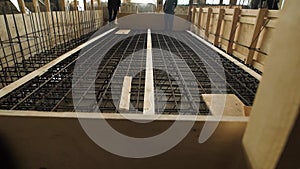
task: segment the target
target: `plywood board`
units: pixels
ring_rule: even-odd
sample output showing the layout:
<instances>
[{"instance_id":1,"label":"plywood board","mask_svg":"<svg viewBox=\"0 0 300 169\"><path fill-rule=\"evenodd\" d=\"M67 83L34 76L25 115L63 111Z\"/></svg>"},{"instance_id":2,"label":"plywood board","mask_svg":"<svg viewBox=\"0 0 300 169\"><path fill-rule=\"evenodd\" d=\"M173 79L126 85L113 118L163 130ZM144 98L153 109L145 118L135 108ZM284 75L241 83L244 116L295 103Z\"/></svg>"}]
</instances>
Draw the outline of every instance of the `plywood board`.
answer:
<instances>
[{"instance_id":1,"label":"plywood board","mask_svg":"<svg viewBox=\"0 0 300 169\"><path fill-rule=\"evenodd\" d=\"M203 98L206 104L209 108L212 114L214 115L218 115L222 114L224 116L245 116L245 106L236 95L232 94L202 94L202 98ZM219 106L222 106L223 101L225 101L225 105L224 107L223 114L220 112L215 112L218 110L223 109ZM220 104L216 104L212 105L212 101L214 104L215 102L211 100L220 100Z\"/></svg>"}]
</instances>

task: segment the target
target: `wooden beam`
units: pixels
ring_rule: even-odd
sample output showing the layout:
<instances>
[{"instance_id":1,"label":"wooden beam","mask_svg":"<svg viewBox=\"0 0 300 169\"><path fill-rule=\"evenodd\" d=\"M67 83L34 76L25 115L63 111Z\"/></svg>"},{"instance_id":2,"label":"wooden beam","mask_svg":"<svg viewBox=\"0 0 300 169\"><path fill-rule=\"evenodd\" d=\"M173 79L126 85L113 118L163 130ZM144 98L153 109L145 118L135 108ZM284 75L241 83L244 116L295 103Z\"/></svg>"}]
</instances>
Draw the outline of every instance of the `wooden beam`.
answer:
<instances>
[{"instance_id":1,"label":"wooden beam","mask_svg":"<svg viewBox=\"0 0 300 169\"><path fill-rule=\"evenodd\" d=\"M121 95L120 99L119 110L123 110L128 111L130 107L130 103L131 87L132 77L130 76L125 76L124 79L122 89Z\"/></svg>"},{"instance_id":2,"label":"wooden beam","mask_svg":"<svg viewBox=\"0 0 300 169\"><path fill-rule=\"evenodd\" d=\"M251 40L251 44L248 46L250 46L248 56L246 60L246 64L252 64L256 46L258 41L261 30L266 21L265 19L266 15L267 17L268 9L261 9L260 7L259 12L256 18L256 22L254 26L256 28L254 28Z\"/></svg>"},{"instance_id":3,"label":"wooden beam","mask_svg":"<svg viewBox=\"0 0 300 169\"><path fill-rule=\"evenodd\" d=\"M205 32L205 37L206 35L205 39L208 39L209 37L210 31L209 27L210 29L210 24L212 12L212 8L208 8L207 17L206 25Z\"/></svg>"},{"instance_id":4,"label":"wooden beam","mask_svg":"<svg viewBox=\"0 0 300 169\"><path fill-rule=\"evenodd\" d=\"M94 10L94 0L92 0L90 1L91 5L91 10Z\"/></svg>"},{"instance_id":5,"label":"wooden beam","mask_svg":"<svg viewBox=\"0 0 300 169\"><path fill-rule=\"evenodd\" d=\"M198 20L198 28L200 28L201 30L202 26L201 27L202 18L203 8L201 7L199 7Z\"/></svg>"},{"instance_id":6,"label":"wooden beam","mask_svg":"<svg viewBox=\"0 0 300 169\"><path fill-rule=\"evenodd\" d=\"M46 12L51 12L51 5L50 7L51 3L50 5L50 0L44 0L45 8L46 8Z\"/></svg>"},{"instance_id":7,"label":"wooden beam","mask_svg":"<svg viewBox=\"0 0 300 169\"><path fill-rule=\"evenodd\" d=\"M219 46L220 33L223 20L224 19L225 9L220 9L218 19L216 30L215 35L214 44L215 46Z\"/></svg>"},{"instance_id":8,"label":"wooden beam","mask_svg":"<svg viewBox=\"0 0 300 169\"><path fill-rule=\"evenodd\" d=\"M201 95L205 103L208 107L212 115L232 116L246 116L245 110L245 106L241 100L234 94L203 94ZM224 100L224 105L220 104L221 102L222 104Z\"/></svg>"},{"instance_id":9,"label":"wooden beam","mask_svg":"<svg viewBox=\"0 0 300 169\"><path fill-rule=\"evenodd\" d=\"M21 13L26 13L26 9L24 0L18 0L18 3L20 10Z\"/></svg>"},{"instance_id":10,"label":"wooden beam","mask_svg":"<svg viewBox=\"0 0 300 169\"><path fill-rule=\"evenodd\" d=\"M97 0L98 8L100 11L101 7L101 1L99 0Z\"/></svg>"},{"instance_id":11,"label":"wooden beam","mask_svg":"<svg viewBox=\"0 0 300 169\"><path fill-rule=\"evenodd\" d=\"M59 10L64 11L66 10L65 1L66 0L58 0L59 6Z\"/></svg>"},{"instance_id":12,"label":"wooden beam","mask_svg":"<svg viewBox=\"0 0 300 169\"><path fill-rule=\"evenodd\" d=\"M276 29L272 38L268 62L266 63L263 78L258 89L250 117L250 119L243 140L244 148L251 166L254 169L288 168L295 168L284 166L278 167L278 161L285 155L283 152L287 147L287 143L290 141L298 141L296 140L290 140L293 129L297 126L297 118L299 117L300 103L300 91L299 93L300 79L299 77L300 71L299 67L300 63L300 59L299 55L300 51L299 45L300 33L299 31L290 31L294 28L299 28L300 9L299 11L300 1L286 1L286 3ZM287 162L299 164L296 158L298 154L294 154L294 158L287 159ZM295 143L291 149L299 149L299 142ZM297 131L299 137L299 131Z\"/></svg>"},{"instance_id":13,"label":"wooden beam","mask_svg":"<svg viewBox=\"0 0 300 169\"><path fill-rule=\"evenodd\" d=\"M232 22L231 29L229 37L229 40L226 52L231 55L233 51L233 45L235 37L235 35L237 27L237 23L238 23L241 10L239 8L235 8L234 10Z\"/></svg>"},{"instance_id":14,"label":"wooden beam","mask_svg":"<svg viewBox=\"0 0 300 169\"><path fill-rule=\"evenodd\" d=\"M144 97L144 101L143 114L149 115L153 115L155 114L155 110L154 93L154 87L153 70L152 51L152 44L151 31L152 30L148 29L147 42L146 67L145 84Z\"/></svg>"},{"instance_id":15,"label":"wooden beam","mask_svg":"<svg viewBox=\"0 0 300 169\"><path fill-rule=\"evenodd\" d=\"M34 8L34 12L40 12L40 9L38 0L32 0Z\"/></svg>"},{"instance_id":16,"label":"wooden beam","mask_svg":"<svg viewBox=\"0 0 300 169\"><path fill-rule=\"evenodd\" d=\"M195 24L196 11L197 11L196 7L193 7L192 12L192 23Z\"/></svg>"},{"instance_id":17,"label":"wooden beam","mask_svg":"<svg viewBox=\"0 0 300 169\"><path fill-rule=\"evenodd\" d=\"M74 7L73 5L74 9L73 10L77 11L78 9L78 5L77 0L74 0L73 3Z\"/></svg>"},{"instance_id":18,"label":"wooden beam","mask_svg":"<svg viewBox=\"0 0 300 169\"><path fill-rule=\"evenodd\" d=\"M86 0L83 0L84 6L84 10L88 10L87 4Z\"/></svg>"}]
</instances>

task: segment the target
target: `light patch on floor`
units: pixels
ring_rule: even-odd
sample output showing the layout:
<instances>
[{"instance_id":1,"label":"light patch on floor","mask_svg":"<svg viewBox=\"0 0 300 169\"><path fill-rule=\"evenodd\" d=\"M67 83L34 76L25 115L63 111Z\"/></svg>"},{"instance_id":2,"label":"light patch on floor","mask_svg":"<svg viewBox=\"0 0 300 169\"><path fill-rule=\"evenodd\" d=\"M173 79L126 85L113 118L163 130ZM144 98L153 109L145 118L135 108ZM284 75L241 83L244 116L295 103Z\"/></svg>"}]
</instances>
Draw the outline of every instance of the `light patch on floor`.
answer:
<instances>
[{"instance_id":1,"label":"light patch on floor","mask_svg":"<svg viewBox=\"0 0 300 169\"><path fill-rule=\"evenodd\" d=\"M114 34L128 34L130 31L130 29L122 29L118 31Z\"/></svg>"},{"instance_id":2,"label":"light patch on floor","mask_svg":"<svg viewBox=\"0 0 300 169\"><path fill-rule=\"evenodd\" d=\"M218 111L221 109L221 105L225 98L225 105L223 113L223 116L244 116L249 113L247 111L248 106L245 106L242 102L236 95L232 94L202 94L203 99L213 115L220 115L221 112L215 112ZM211 104L212 100L213 97L214 101L214 105Z\"/></svg>"}]
</instances>

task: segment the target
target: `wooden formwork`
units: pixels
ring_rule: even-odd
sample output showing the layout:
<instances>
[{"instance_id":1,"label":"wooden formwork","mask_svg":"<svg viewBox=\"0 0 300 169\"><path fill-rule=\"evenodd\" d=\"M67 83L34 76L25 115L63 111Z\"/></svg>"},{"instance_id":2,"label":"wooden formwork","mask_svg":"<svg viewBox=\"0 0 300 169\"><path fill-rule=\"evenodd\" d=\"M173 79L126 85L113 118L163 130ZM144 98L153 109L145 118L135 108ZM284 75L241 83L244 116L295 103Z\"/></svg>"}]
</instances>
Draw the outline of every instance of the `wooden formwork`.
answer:
<instances>
[{"instance_id":1,"label":"wooden formwork","mask_svg":"<svg viewBox=\"0 0 300 169\"><path fill-rule=\"evenodd\" d=\"M234 9L220 8L192 8L192 23L196 25L200 30L200 36L206 39L229 54L234 56L245 62L246 64L254 66L257 70L264 71L264 65L270 51L270 43L272 39L273 33L276 27L277 20L278 20L280 11L263 9L255 10L235 8Z\"/></svg>"},{"instance_id":2,"label":"wooden formwork","mask_svg":"<svg viewBox=\"0 0 300 169\"><path fill-rule=\"evenodd\" d=\"M57 45L64 43L65 41L59 40L62 36L66 36L70 40L75 39L83 35L83 31L87 30L85 22L96 21L102 21L100 22L94 22L93 25L94 28L98 28L102 26L103 15L102 10L95 10L89 11L63 11L43 12L27 14L14 14L0 15L0 33L1 41L5 42L3 49L0 50L0 56L2 63L5 63L7 58L8 63L2 66L14 66L13 59L12 57L16 57L18 62L22 61L22 59L26 59L31 55L39 53L41 51L36 51L35 48L28 50L29 46L39 45L38 46L39 49L49 49ZM21 45L16 44L17 38L20 38ZM13 51L16 51L15 56L12 55ZM5 23L5 17L6 19L8 24ZM14 23L14 18L16 23ZM11 37L8 35L11 34ZM23 50L19 49L22 48Z\"/></svg>"}]
</instances>

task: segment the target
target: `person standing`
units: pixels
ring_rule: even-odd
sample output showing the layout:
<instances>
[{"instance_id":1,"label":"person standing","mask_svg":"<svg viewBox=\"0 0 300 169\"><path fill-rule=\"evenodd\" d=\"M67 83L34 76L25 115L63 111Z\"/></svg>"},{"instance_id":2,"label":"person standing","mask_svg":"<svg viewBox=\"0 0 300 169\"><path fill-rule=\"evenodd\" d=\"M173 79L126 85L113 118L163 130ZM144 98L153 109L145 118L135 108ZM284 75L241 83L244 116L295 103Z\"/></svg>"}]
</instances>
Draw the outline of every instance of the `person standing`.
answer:
<instances>
[{"instance_id":1,"label":"person standing","mask_svg":"<svg viewBox=\"0 0 300 169\"><path fill-rule=\"evenodd\" d=\"M165 14L164 18L165 22L165 30L168 31L172 31L173 27L173 23L175 11L175 9L177 5L177 0L166 0L164 4L164 8L163 9Z\"/></svg>"},{"instance_id":2,"label":"person standing","mask_svg":"<svg viewBox=\"0 0 300 169\"><path fill-rule=\"evenodd\" d=\"M108 0L108 8L109 18L109 22L111 22L115 20L116 19L119 8L121 5L121 0Z\"/></svg>"}]
</instances>

